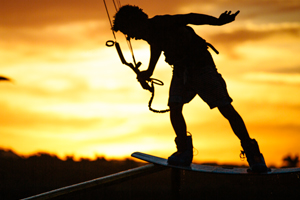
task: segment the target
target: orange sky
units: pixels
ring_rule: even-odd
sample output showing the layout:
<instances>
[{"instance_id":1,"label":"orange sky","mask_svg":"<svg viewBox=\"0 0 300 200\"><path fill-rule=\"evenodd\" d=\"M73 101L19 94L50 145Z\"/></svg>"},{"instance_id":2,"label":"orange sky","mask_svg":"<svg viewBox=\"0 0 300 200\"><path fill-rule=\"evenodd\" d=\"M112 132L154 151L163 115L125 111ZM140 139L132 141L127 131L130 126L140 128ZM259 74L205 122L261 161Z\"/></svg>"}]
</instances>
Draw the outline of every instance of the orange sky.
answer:
<instances>
[{"instance_id":1,"label":"orange sky","mask_svg":"<svg viewBox=\"0 0 300 200\"><path fill-rule=\"evenodd\" d=\"M174 139L175 135L170 124L168 114L157 114L149 112L147 105L150 96L149 92L141 89L131 69L122 65L114 48L106 48L105 41L113 38L102 1L97 0L15 0L7 1L1 0L0 33L0 75L11 78L14 82L0 82L0 147L12 149L18 153L26 155L41 151L57 154L62 157L69 155L91 157L102 155L108 158L119 158L128 157L133 151L141 151L166 157L175 151ZM219 71L227 82L229 93L234 100L233 104L244 119L251 136L259 141L261 149L268 164L281 165L283 156L299 154L300 128L300 2L296 0L201 0L170 0L162 1L122 0L122 4L131 4L141 6L150 17L164 14L203 13L218 17L224 10L241 11L235 22L221 27L207 26L193 26L197 33L211 43L220 51L219 55L212 53ZM196 162L210 162L247 164L239 160L240 143L233 134L227 121L218 113L217 109L212 110L198 97L186 105L184 111L189 131L193 134L194 144L199 153L194 157ZM166 109L169 83L172 71L162 56L153 77L163 80L166 86L156 88L156 94L153 106L158 109ZM142 69L146 69L149 59L149 45L142 41L133 41L134 52L137 60L143 62ZM130 62L130 55L123 36L117 34L126 58ZM110 14L114 14L112 2L107 0Z\"/></svg>"}]
</instances>

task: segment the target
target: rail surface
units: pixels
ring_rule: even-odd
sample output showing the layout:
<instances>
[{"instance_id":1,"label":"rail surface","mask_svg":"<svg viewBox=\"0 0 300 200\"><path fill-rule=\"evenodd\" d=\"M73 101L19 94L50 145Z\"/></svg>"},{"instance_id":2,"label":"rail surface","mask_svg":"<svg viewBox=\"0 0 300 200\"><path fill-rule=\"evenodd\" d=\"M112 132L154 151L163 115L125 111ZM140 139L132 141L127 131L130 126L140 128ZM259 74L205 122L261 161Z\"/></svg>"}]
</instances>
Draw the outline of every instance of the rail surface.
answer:
<instances>
[{"instance_id":1,"label":"rail surface","mask_svg":"<svg viewBox=\"0 0 300 200\"><path fill-rule=\"evenodd\" d=\"M106 186L115 184L128 180L142 176L157 172L166 169L165 167L160 166L152 164L147 165L124 171L110 175L94 179L76 184L64 187L43 193L37 195L22 199L23 200L43 200L50 199L65 195L84 190L89 189L95 187L101 188Z\"/></svg>"}]
</instances>

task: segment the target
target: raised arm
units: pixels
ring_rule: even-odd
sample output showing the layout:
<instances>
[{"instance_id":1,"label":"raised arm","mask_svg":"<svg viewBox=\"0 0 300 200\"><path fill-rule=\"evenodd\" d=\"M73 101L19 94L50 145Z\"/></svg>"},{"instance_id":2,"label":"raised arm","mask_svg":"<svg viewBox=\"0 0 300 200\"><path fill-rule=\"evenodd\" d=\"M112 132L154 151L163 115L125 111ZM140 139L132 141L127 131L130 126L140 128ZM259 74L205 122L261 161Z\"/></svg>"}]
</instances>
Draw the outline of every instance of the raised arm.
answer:
<instances>
[{"instance_id":1,"label":"raised arm","mask_svg":"<svg viewBox=\"0 0 300 200\"><path fill-rule=\"evenodd\" d=\"M231 11L226 11L220 15L219 18L218 18L212 16L201 14L192 13L188 14L180 15L175 15L173 16L177 18L177 20L184 24L203 25L207 24L208 25L223 25L231 22L235 20L235 18L239 13L240 11L235 12L237 13L231 14Z\"/></svg>"}]
</instances>

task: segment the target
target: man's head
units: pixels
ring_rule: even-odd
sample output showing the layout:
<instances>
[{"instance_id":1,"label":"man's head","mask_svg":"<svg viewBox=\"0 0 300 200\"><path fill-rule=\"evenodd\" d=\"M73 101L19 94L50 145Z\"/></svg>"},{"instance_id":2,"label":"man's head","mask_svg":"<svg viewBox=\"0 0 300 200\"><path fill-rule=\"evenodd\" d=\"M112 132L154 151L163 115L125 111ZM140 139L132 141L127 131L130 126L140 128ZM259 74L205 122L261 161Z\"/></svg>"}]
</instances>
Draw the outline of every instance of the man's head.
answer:
<instances>
[{"instance_id":1,"label":"man's head","mask_svg":"<svg viewBox=\"0 0 300 200\"><path fill-rule=\"evenodd\" d=\"M142 9L136 6L126 5L122 7L121 7L114 17L113 25L112 30L118 32L116 31L120 31L130 37L139 37L141 29L146 22L148 18L148 15L142 11Z\"/></svg>"}]
</instances>

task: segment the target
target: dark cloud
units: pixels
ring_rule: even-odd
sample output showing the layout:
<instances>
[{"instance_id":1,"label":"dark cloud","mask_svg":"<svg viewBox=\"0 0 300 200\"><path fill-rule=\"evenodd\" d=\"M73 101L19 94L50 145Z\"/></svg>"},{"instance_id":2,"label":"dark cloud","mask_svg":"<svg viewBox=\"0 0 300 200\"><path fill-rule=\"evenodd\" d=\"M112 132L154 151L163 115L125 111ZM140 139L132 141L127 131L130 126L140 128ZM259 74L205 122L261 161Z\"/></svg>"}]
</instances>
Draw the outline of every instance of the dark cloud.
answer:
<instances>
[{"instance_id":1,"label":"dark cloud","mask_svg":"<svg viewBox=\"0 0 300 200\"><path fill-rule=\"evenodd\" d=\"M1 14L0 23L1 26L10 27L35 26L40 27L45 25L54 24L68 23L73 21L92 20L98 20L104 17L103 2L96 0L88 0L84 1L80 0L28 0L9 0L11 1L4 0L0 0L0 4L1 6L0 10Z\"/></svg>"},{"instance_id":2,"label":"dark cloud","mask_svg":"<svg viewBox=\"0 0 300 200\"><path fill-rule=\"evenodd\" d=\"M74 48L74 46L81 46L81 48L85 46L88 47L98 45L96 46L103 45L108 36L110 36L109 31L103 31L104 27L109 30L108 24L95 24L84 23L80 24L71 24L64 26L56 26L45 28L36 29L28 28L4 28L0 29L0 35L1 39L0 44L3 47L14 45L21 45L19 44L31 45L30 50L38 49L40 51L39 47L47 45L48 50L52 47L57 46L68 48L69 47Z\"/></svg>"},{"instance_id":3,"label":"dark cloud","mask_svg":"<svg viewBox=\"0 0 300 200\"><path fill-rule=\"evenodd\" d=\"M29 42L38 44L48 42L44 35L44 32L32 34L28 32L17 31L16 29L21 29L25 27L41 29L46 26L55 29L55 25L63 25L78 22L93 21L104 22L103 26L93 27L87 27L87 31L82 36L86 38L92 38L97 40L103 42L101 35L105 35L110 34L109 29L109 24L103 2L98 0L34 0L0 0L0 10L1 14L0 21L0 29L2 26L2 32L0 31L1 38L5 40L17 41L21 39ZM260 16L264 16L268 15L276 17L282 17L281 13L295 12L300 10L300 1L296 1L292 0L288 1L270 0L260 1L262 0L213 0L209 1L203 0L190 0L186 1L178 0L169 0L161 1L155 0L151 1L137 0L130 0L126 1L122 0L121 3L126 4L139 5L151 18L155 15L170 14L176 14L180 12L181 8L186 7L192 12L200 12L212 15L218 15L223 11L227 9L237 10L241 10L239 16L239 20L256 18ZM52 37L48 37L51 41L46 44L54 42L63 43L68 43L77 42L67 35L56 35L53 33ZM106 0L111 18L116 13L113 5L112 0ZM207 6L212 9L207 10ZM78 34L71 31L72 34Z\"/></svg>"},{"instance_id":4,"label":"dark cloud","mask_svg":"<svg viewBox=\"0 0 300 200\"><path fill-rule=\"evenodd\" d=\"M41 0L12 0L8 1L4 0L0 0L0 9L1 15L0 22L0 26L9 27L40 27L48 25L70 23L76 21L97 20L108 20L103 1L95 0ZM122 5L128 4L137 5L144 9L148 13L152 14L172 13L181 1L180 0L170 1L172 0L164 1L136 1L122 1ZM106 0L111 19L116 13L112 0ZM169 6L162 6L167 4Z\"/></svg>"},{"instance_id":5,"label":"dark cloud","mask_svg":"<svg viewBox=\"0 0 300 200\"><path fill-rule=\"evenodd\" d=\"M240 6L245 9L241 10L245 13L243 17L248 19L263 18L270 16L274 17L274 19L279 20L281 19L279 18L285 18L285 20L292 20L294 19L289 19L281 15L286 15L290 13L297 12L299 17L300 3L300 1L296 0L283 1L281 0L267 0L263 1L259 0L250 1L246 0L242 0L237 2L241 4Z\"/></svg>"},{"instance_id":6,"label":"dark cloud","mask_svg":"<svg viewBox=\"0 0 300 200\"><path fill-rule=\"evenodd\" d=\"M0 10L1 14L0 21L0 26L11 27L19 27L24 26L39 27L51 24L63 24L75 21L96 20L106 20L107 18L103 2L98 0L47 0L0 0ZM213 0L209 1L205 0L190 0L186 1L178 0L166 0L162 1L158 0L147 1L141 0L130 0L126 1L122 0L121 3L124 4L138 5L151 17L158 14L176 14L182 7L186 7L190 9L190 12L202 12L208 14L213 14L207 12L220 12L227 9L240 9L242 14L240 18L250 18L268 15L279 15L282 13L296 12L300 10L300 2L296 0L283 1L279 0L250 0ZM111 16L111 17L115 14L115 10L111 0L106 0ZM207 10L208 5L211 9Z\"/></svg>"},{"instance_id":7,"label":"dark cloud","mask_svg":"<svg viewBox=\"0 0 300 200\"><path fill-rule=\"evenodd\" d=\"M12 46L27 45L31 45L31 48L22 53L30 55L44 54L45 45L48 49L60 47L64 51L68 48L74 48L78 47L87 49L104 46L105 41L112 37L107 16L104 7L103 1L95 0L34 0L0 0L0 10L1 14L0 21L0 45L8 50ZM300 1L258 0L213 0L209 1L199 0L190 0L186 1L178 0L152 1L134 0L122 1L120 3L125 4L139 5L151 18L155 15L168 14L178 14L183 6L191 10L189 12L201 12L207 14L216 15L227 9L237 10L241 10L236 23L241 23L245 20L251 19L262 18L268 16L281 17L282 13L293 12L300 10ZM216 45L217 49L227 51L244 42L251 41L258 41L273 35L286 33L299 37L299 28L284 28L286 29L259 31L243 29L237 30L231 33L221 33L204 37L210 42ZM111 0L106 0L111 17L115 14L115 10ZM81 29L72 29L72 24L80 23ZM88 25L92 21L97 23L93 26ZM62 27L68 30L60 32ZM205 10L209 6L209 11ZM286 21L293 21L288 19Z\"/></svg>"}]
</instances>

